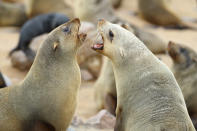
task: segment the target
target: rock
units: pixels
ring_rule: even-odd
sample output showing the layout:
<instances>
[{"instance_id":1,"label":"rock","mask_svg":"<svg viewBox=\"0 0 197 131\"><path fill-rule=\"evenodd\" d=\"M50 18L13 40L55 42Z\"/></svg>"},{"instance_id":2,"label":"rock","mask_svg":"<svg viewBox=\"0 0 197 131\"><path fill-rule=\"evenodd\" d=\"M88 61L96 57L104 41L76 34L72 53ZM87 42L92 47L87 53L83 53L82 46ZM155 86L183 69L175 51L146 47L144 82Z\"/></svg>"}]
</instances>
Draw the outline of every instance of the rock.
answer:
<instances>
[{"instance_id":1,"label":"rock","mask_svg":"<svg viewBox=\"0 0 197 131\"><path fill-rule=\"evenodd\" d=\"M23 71L30 68L33 62L34 61L29 60L26 56L23 51L15 51L11 56L11 58L12 66L18 68L18 69Z\"/></svg>"},{"instance_id":2,"label":"rock","mask_svg":"<svg viewBox=\"0 0 197 131\"><path fill-rule=\"evenodd\" d=\"M87 120L86 125L89 126L90 126L101 129L113 129L115 125L115 121L116 121L115 117L106 110L102 110L95 116L94 116Z\"/></svg>"},{"instance_id":3,"label":"rock","mask_svg":"<svg viewBox=\"0 0 197 131\"><path fill-rule=\"evenodd\" d=\"M84 124L83 120L77 116L74 116L72 121L71 124L71 125L76 127Z\"/></svg>"}]
</instances>

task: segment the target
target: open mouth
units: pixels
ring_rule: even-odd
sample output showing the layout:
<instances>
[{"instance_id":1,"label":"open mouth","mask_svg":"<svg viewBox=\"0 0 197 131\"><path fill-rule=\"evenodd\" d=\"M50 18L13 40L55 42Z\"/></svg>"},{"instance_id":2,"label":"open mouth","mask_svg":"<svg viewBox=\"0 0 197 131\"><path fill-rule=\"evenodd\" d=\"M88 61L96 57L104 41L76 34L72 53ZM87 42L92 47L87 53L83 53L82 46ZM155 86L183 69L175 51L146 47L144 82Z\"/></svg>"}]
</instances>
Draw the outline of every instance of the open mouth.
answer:
<instances>
[{"instance_id":1,"label":"open mouth","mask_svg":"<svg viewBox=\"0 0 197 131\"><path fill-rule=\"evenodd\" d=\"M98 35L95 42L97 44L93 44L92 49L97 50L103 50L104 48L104 38L102 34L98 33Z\"/></svg>"}]
</instances>

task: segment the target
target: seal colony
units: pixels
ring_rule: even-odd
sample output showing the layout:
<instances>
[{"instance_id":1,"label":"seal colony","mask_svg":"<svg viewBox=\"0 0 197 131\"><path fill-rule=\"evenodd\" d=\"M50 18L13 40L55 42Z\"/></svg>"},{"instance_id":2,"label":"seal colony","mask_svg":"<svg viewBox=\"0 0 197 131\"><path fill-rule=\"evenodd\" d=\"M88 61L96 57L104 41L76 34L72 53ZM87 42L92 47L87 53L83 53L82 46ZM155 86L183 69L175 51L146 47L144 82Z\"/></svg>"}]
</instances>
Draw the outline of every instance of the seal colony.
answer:
<instances>
[{"instance_id":1,"label":"seal colony","mask_svg":"<svg viewBox=\"0 0 197 131\"><path fill-rule=\"evenodd\" d=\"M54 30L49 34L47 38L41 46L37 54L34 62L29 72L24 80L19 84L15 86L4 88L0 90L0 126L2 131L11 130L19 131L23 130L25 131L29 130L34 131L44 130L48 130L65 131L70 123L74 113L75 109L77 103L76 98L78 90L81 80L79 67L77 63L76 57L76 53L86 35L84 34L78 34L79 32L80 23L79 19L75 19L60 26Z\"/></svg>"},{"instance_id":2,"label":"seal colony","mask_svg":"<svg viewBox=\"0 0 197 131\"><path fill-rule=\"evenodd\" d=\"M92 47L95 50L111 59L114 71L116 81L117 89L117 106L116 113L117 117L116 124L114 131L154 131L152 130L159 131L163 130L174 131L195 131L194 127L188 114L184 99L181 90L178 85L171 71L157 58L151 53L143 43L130 32L124 29L117 25L107 22L104 20L100 20L98 23L98 31L102 38L101 40L95 43Z\"/></svg>"}]
</instances>

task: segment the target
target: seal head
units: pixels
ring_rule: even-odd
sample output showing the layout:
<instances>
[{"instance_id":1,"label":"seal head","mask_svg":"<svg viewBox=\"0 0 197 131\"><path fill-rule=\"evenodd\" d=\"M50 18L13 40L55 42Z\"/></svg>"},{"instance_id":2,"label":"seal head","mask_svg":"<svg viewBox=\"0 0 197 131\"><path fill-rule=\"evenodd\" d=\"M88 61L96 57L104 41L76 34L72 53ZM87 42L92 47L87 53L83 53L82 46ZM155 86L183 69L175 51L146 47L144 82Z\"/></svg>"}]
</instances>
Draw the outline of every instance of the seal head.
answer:
<instances>
[{"instance_id":1,"label":"seal head","mask_svg":"<svg viewBox=\"0 0 197 131\"><path fill-rule=\"evenodd\" d=\"M52 38L48 40L54 41L51 43L53 43L52 47L54 51L58 50L60 48L65 48L61 50L63 51L66 52L74 51L78 51L77 50L81 45L85 39L86 38L86 34L82 33L79 33L80 24L80 20L77 18L76 18L72 20L64 24L63 24L57 28L49 34L51 37ZM64 36L62 37L57 37L59 36ZM59 44L62 43L64 44Z\"/></svg>"},{"instance_id":2,"label":"seal head","mask_svg":"<svg viewBox=\"0 0 197 131\"><path fill-rule=\"evenodd\" d=\"M123 39L126 37L130 39L131 37L131 40L134 35L131 32L123 28L119 25L110 23L110 22L103 20L105 19L100 19L98 22L97 26L98 32L98 36L94 43L92 47L92 49L98 52L103 54L103 55L107 56L112 59L122 59L124 56L126 52L122 51L125 50L123 49L128 47L127 43L129 42L128 39Z\"/></svg>"},{"instance_id":3,"label":"seal head","mask_svg":"<svg viewBox=\"0 0 197 131\"><path fill-rule=\"evenodd\" d=\"M182 45L178 44L177 44L174 42L170 41L168 45L168 49L167 47L168 53L172 59L174 63L174 64L179 65L181 65L182 68L187 68L194 64L195 63L197 63L197 57L195 51L194 51L191 49Z\"/></svg>"}]
</instances>

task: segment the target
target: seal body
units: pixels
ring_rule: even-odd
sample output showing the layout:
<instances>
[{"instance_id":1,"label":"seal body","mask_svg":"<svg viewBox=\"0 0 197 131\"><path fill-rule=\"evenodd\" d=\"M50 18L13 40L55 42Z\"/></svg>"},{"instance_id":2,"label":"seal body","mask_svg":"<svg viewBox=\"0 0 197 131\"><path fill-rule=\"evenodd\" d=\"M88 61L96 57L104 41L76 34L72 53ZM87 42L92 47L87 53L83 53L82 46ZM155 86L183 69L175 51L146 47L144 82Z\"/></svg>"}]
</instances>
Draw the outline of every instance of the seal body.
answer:
<instances>
[{"instance_id":1,"label":"seal body","mask_svg":"<svg viewBox=\"0 0 197 131\"><path fill-rule=\"evenodd\" d=\"M139 0L138 3L138 5L139 11L142 17L146 20L154 24L163 26L172 28L176 28L180 29L191 28L191 29L194 27L191 27L181 20L182 19L173 12L169 9L168 10L168 6L166 0ZM196 29L195 26L194 28Z\"/></svg>"},{"instance_id":2,"label":"seal body","mask_svg":"<svg viewBox=\"0 0 197 131\"><path fill-rule=\"evenodd\" d=\"M197 91L197 71L196 73L197 65L197 56L196 52L188 47L184 46L185 45L178 44L174 42L170 41L168 47L168 52L173 61L173 65L172 70L174 74L176 79L182 90L186 103L189 113L191 117L194 121L196 127L197 126L196 121L196 117L195 115L197 111L197 103L195 100L197 99L196 95Z\"/></svg>"},{"instance_id":3,"label":"seal body","mask_svg":"<svg viewBox=\"0 0 197 131\"><path fill-rule=\"evenodd\" d=\"M112 65L110 61L111 60L105 59L103 62L102 71L101 69L100 75L96 82L94 86L95 90L95 98L97 110L101 110L101 109L105 108L111 113L115 115L115 111L117 102L116 87L114 75ZM167 45L166 43L156 36L154 34L143 31L140 30L142 29L137 28L136 27L134 31L129 27L124 25L122 25L124 28L130 31L135 33L137 37L147 44L146 45L151 52L155 54L163 53L166 51ZM107 82L104 81L107 79Z\"/></svg>"},{"instance_id":4,"label":"seal body","mask_svg":"<svg viewBox=\"0 0 197 131\"><path fill-rule=\"evenodd\" d=\"M78 19L73 20L68 22L57 28L50 33L40 48L37 54L34 62L29 72L24 80L19 84L15 86L5 88L0 91L0 109L0 124L1 130L6 131L14 130L17 131L25 131L29 130L34 131L46 130L55 131L65 131L70 123L71 120L74 113L77 101L76 98L81 79L80 76L80 72L78 64L77 65L76 54L77 50L80 46L82 36L78 34L80 23Z\"/></svg>"},{"instance_id":5,"label":"seal body","mask_svg":"<svg viewBox=\"0 0 197 131\"><path fill-rule=\"evenodd\" d=\"M25 12L25 8L23 4L17 3L11 3L0 1L0 26L20 26L24 24L27 19L27 16Z\"/></svg>"},{"instance_id":6,"label":"seal body","mask_svg":"<svg viewBox=\"0 0 197 131\"><path fill-rule=\"evenodd\" d=\"M52 13L48 14L45 14L37 16L36 17L32 19L27 21L22 27L21 29L19 41L17 45L10 53L10 55L17 51L23 51L20 53L24 53L24 54L27 60L31 62L27 62L32 64L35 56L35 52L34 51L30 49L29 45L33 38L35 38L35 37L45 33L48 33L54 29L58 26L68 21L69 19L65 15L58 13ZM31 67L31 64L27 64L27 66ZM14 57L15 56L11 57L14 58ZM14 63L13 61L12 63Z\"/></svg>"},{"instance_id":7,"label":"seal body","mask_svg":"<svg viewBox=\"0 0 197 131\"><path fill-rule=\"evenodd\" d=\"M116 122L115 131L159 131L163 130L176 131L195 131L194 127L188 114L184 99L181 90L176 81L174 76L165 64L164 64L150 52L144 44L130 32L124 29L117 25L107 22L101 19L98 24L98 30L102 37L102 42L96 42L92 48L97 51L103 54L112 60L113 67L116 81L117 89L117 107L116 112L117 118Z\"/></svg>"}]
</instances>

